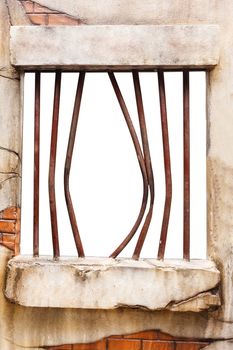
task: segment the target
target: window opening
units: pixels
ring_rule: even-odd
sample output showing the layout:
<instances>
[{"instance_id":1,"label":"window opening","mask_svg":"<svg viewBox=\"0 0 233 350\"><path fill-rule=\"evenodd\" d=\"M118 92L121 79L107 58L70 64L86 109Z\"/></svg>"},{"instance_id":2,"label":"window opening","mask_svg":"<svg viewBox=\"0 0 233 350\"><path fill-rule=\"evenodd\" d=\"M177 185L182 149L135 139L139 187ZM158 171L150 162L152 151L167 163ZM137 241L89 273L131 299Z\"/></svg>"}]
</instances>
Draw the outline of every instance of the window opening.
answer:
<instances>
[{"instance_id":1,"label":"window opening","mask_svg":"<svg viewBox=\"0 0 233 350\"><path fill-rule=\"evenodd\" d=\"M195 258L205 257L206 245L206 215L205 152L206 137L205 102L205 72L139 72L115 73L111 71L107 73L82 72L78 73L25 73L23 177L22 218L22 253L31 253L33 244L34 255L53 253L56 258L61 254L74 255L76 245L78 256L90 255L131 256L136 259L140 257L177 258ZM29 207L34 200L34 213ZM32 240L31 231L34 231L34 244ZM35 154L32 153L35 140ZM51 243L50 229L53 233Z\"/></svg>"}]
</instances>

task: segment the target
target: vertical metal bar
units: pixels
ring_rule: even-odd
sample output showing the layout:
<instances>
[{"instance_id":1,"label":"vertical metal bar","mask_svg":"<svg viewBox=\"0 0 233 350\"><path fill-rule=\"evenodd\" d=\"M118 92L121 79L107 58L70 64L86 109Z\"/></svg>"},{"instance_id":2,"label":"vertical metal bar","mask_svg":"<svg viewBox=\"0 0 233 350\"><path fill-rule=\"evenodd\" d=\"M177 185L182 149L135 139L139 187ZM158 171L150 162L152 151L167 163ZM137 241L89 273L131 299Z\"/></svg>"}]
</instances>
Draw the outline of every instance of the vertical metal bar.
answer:
<instances>
[{"instance_id":1,"label":"vertical metal bar","mask_svg":"<svg viewBox=\"0 0 233 350\"><path fill-rule=\"evenodd\" d=\"M52 234L53 248L54 258L58 258L60 256L59 241L58 233L57 216L56 204L55 187L55 176L56 162L57 140L58 130L59 112L60 100L61 78L61 72L56 72L55 83L54 95L53 114L52 124L51 141L50 153L49 174L49 194L50 206L51 224Z\"/></svg>"},{"instance_id":2,"label":"vertical metal bar","mask_svg":"<svg viewBox=\"0 0 233 350\"><path fill-rule=\"evenodd\" d=\"M144 155L146 169L149 186L150 192L150 207L143 226L138 239L133 255L133 259L138 259L140 255L151 221L153 212L154 198L154 180L153 171L151 163L149 144L147 133L145 117L144 112L143 103L140 84L139 75L137 71L133 71L133 78L136 100L138 113L142 143Z\"/></svg>"},{"instance_id":3,"label":"vertical metal bar","mask_svg":"<svg viewBox=\"0 0 233 350\"><path fill-rule=\"evenodd\" d=\"M141 206L136 222L127 236L117 248L110 256L114 258L118 256L122 250L123 250L133 237L139 227L144 215L146 208L148 196L148 185L147 174L142 150L134 127L130 116L124 100L114 74L110 72L109 75L111 82L117 98L123 114L131 136L137 156L142 175L143 181L143 194Z\"/></svg>"},{"instance_id":4,"label":"vertical metal bar","mask_svg":"<svg viewBox=\"0 0 233 350\"><path fill-rule=\"evenodd\" d=\"M183 255L184 259L189 260L190 258L190 117L189 94L189 72L184 70L183 75L183 137L184 157L183 161L184 179L184 183L183 214Z\"/></svg>"},{"instance_id":5,"label":"vertical metal bar","mask_svg":"<svg viewBox=\"0 0 233 350\"><path fill-rule=\"evenodd\" d=\"M165 86L164 79L164 74L162 71L158 71L159 96L160 100L161 124L162 130L163 146L164 164L165 174L166 194L165 201L163 218L160 238L158 254L158 259L163 259L165 251L167 236L168 227L170 215L170 211L172 198L172 180L171 171L170 156L169 137L167 117L166 100Z\"/></svg>"},{"instance_id":6,"label":"vertical metal bar","mask_svg":"<svg viewBox=\"0 0 233 350\"><path fill-rule=\"evenodd\" d=\"M35 95L34 118L34 189L33 202L34 200L33 209L33 253L34 257L39 256L39 183L40 161L40 72L35 72Z\"/></svg>"},{"instance_id":7,"label":"vertical metal bar","mask_svg":"<svg viewBox=\"0 0 233 350\"><path fill-rule=\"evenodd\" d=\"M75 214L71 197L69 186L69 178L73 152L76 134L77 126L79 115L81 102L84 83L85 76L85 72L80 72L79 77L76 93L72 119L70 130L69 138L66 156L64 174L64 183L65 197L68 211L71 225L76 246L78 253L80 257L84 257L84 251L82 243L79 232Z\"/></svg>"}]
</instances>

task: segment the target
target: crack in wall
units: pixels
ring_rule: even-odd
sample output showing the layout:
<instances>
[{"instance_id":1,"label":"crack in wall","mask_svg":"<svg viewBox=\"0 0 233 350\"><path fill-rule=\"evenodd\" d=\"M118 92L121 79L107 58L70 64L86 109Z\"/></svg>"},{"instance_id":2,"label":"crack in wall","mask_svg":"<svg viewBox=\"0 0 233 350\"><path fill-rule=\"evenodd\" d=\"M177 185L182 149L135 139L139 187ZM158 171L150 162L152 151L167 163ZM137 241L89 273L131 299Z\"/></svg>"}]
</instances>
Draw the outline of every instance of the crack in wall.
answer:
<instances>
[{"instance_id":1,"label":"crack in wall","mask_svg":"<svg viewBox=\"0 0 233 350\"><path fill-rule=\"evenodd\" d=\"M10 176L0 182L0 189L2 189L4 183L13 179L17 178L21 178L22 177L18 174L16 175Z\"/></svg>"},{"instance_id":2,"label":"crack in wall","mask_svg":"<svg viewBox=\"0 0 233 350\"><path fill-rule=\"evenodd\" d=\"M22 163L21 158L18 152L15 151L11 149L1 146L0 145L0 150L1 150L14 154L19 160L21 164L21 161Z\"/></svg>"},{"instance_id":3,"label":"crack in wall","mask_svg":"<svg viewBox=\"0 0 233 350\"><path fill-rule=\"evenodd\" d=\"M182 304L184 304L190 302L191 302L202 295L202 294L209 293L212 295L219 295L219 292L220 282L218 282L215 287L212 288L208 290L204 290L199 292L194 295L182 300L176 301L178 300L173 300L168 303L164 308L169 310L170 308L174 307L178 307Z\"/></svg>"},{"instance_id":4,"label":"crack in wall","mask_svg":"<svg viewBox=\"0 0 233 350\"><path fill-rule=\"evenodd\" d=\"M15 175L21 177L21 176L18 172L14 171L4 172L5 171L0 171L0 174L5 175Z\"/></svg>"},{"instance_id":5,"label":"crack in wall","mask_svg":"<svg viewBox=\"0 0 233 350\"><path fill-rule=\"evenodd\" d=\"M71 19L80 21L80 23L85 23L83 19L78 16L73 16L70 14L66 12L58 10L55 8L49 6L49 7L42 4L38 1L29 0L33 3L46 9L50 11L52 11L55 13L53 14L58 14L66 16ZM18 1L22 3L22 0L16 0ZM29 19L32 24L32 21L29 17ZM33 14L33 12L30 12L30 14ZM26 10L25 13L27 14Z\"/></svg>"},{"instance_id":6,"label":"crack in wall","mask_svg":"<svg viewBox=\"0 0 233 350\"><path fill-rule=\"evenodd\" d=\"M8 20L11 27L12 25L11 19L10 12L7 0L4 0L5 5L7 9L8 15Z\"/></svg>"},{"instance_id":7,"label":"crack in wall","mask_svg":"<svg viewBox=\"0 0 233 350\"><path fill-rule=\"evenodd\" d=\"M44 5L37 1L31 1L38 5L48 9L48 10L57 12L57 13L68 16L69 17L75 19L80 20L80 18L75 16L70 15L69 13L65 12L62 11L62 12L54 8L50 7L48 7Z\"/></svg>"},{"instance_id":8,"label":"crack in wall","mask_svg":"<svg viewBox=\"0 0 233 350\"><path fill-rule=\"evenodd\" d=\"M0 77L3 78L11 80L15 80L20 81L20 79L18 78L11 77L1 74L0 73Z\"/></svg>"}]
</instances>

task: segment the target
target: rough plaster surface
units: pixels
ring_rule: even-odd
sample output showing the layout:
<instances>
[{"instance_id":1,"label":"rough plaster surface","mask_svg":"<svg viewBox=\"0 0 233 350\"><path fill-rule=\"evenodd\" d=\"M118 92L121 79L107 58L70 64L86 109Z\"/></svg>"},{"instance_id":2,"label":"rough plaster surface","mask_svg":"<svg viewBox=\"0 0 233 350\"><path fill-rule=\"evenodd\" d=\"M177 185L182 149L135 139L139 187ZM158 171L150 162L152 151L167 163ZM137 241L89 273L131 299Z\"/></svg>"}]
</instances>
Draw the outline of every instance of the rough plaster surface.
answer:
<instances>
[{"instance_id":1,"label":"rough plaster surface","mask_svg":"<svg viewBox=\"0 0 233 350\"><path fill-rule=\"evenodd\" d=\"M112 334L122 334L155 328L176 336L192 338L214 339L219 340L233 338L233 263L232 259L233 243L232 189L233 167L232 117L233 103L233 85L232 81L233 71L233 47L232 43L233 31L233 0L197 0L193 1L173 0L162 1L158 0L131 0L127 1L121 0L71 0L38 0L40 4L74 15L89 24L189 24L218 24L220 28L220 64L208 74L208 104L208 213L209 253L221 271L223 306L220 311L196 313L184 312L129 310L125 309L109 310L91 310L27 308L8 303L0 292L0 348L6 350L22 349L24 347L37 349L37 346L70 343L91 342ZM19 88L18 73L9 65L9 23L25 25L25 20L20 9L11 19L8 15L12 10L8 1L8 9L4 0L0 0L0 81L2 86L0 90L0 117L1 127L0 148L5 150L9 157L0 169L7 172L15 166L12 156L12 151L20 154L20 126L19 107ZM5 181L0 192L0 206L3 210L11 203L19 201L19 196L14 194L19 188L18 184L10 185L14 179ZM0 290L4 289L6 263L12 255L7 249L0 247ZM228 350L233 348L232 341L220 341L207 346L208 350ZM10 98L2 98L4 91L13 88L15 95L8 90Z\"/></svg>"},{"instance_id":2,"label":"rough plaster surface","mask_svg":"<svg viewBox=\"0 0 233 350\"><path fill-rule=\"evenodd\" d=\"M23 8L21 3L19 1L15 0L6 0L6 3L8 8L9 14L9 18L11 25L30 25L30 21Z\"/></svg>"},{"instance_id":3,"label":"rough plaster surface","mask_svg":"<svg viewBox=\"0 0 233 350\"><path fill-rule=\"evenodd\" d=\"M182 24L211 23L215 23L216 11L215 13L217 7L223 5L217 0L197 0L193 1L175 0L168 0L164 1L158 0L144 0L143 2L140 0L97 0L65 0L36 0L36 2L49 8L63 12L76 17L86 24L170 24Z\"/></svg>"},{"instance_id":4,"label":"rough plaster surface","mask_svg":"<svg viewBox=\"0 0 233 350\"><path fill-rule=\"evenodd\" d=\"M233 341L218 341L220 342L215 342L212 344L204 348L206 350L232 350L233 348Z\"/></svg>"},{"instance_id":5,"label":"rough plaster surface","mask_svg":"<svg viewBox=\"0 0 233 350\"><path fill-rule=\"evenodd\" d=\"M84 66L89 68L96 69L103 67L113 67L121 69L127 69L130 65L135 67L146 68L152 68L164 66L168 66L174 68L185 66L190 67L207 67L217 65L219 58L219 45L218 38L219 30L218 26L212 25L195 25L193 26L179 25L174 26L170 25L160 26L146 25L130 26L125 25L115 26L92 25L92 26L16 26L11 28L11 60L12 64L18 67L24 68L56 66L65 68L74 67L78 68Z\"/></svg>"},{"instance_id":6,"label":"rough plaster surface","mask_svg":"<svg viewBox=\"0 0 233 350\"><path fill-rule=\"evenodd\" d=\"M18 349L19 346L29 348L48 345L54 345L70 343L79 343L92 342L113 334L128 334L139 331L151 329L158 329L171 335L190 338L217 339L228 339L233 338L233 328L231 323L219 321L214 317L214 313L171 312L169 311L149 311L137 309L129 309L101 310L73 309L51 308L34 308L21 306L8 302L2 293L0 293L0 345L4 344L3 349L8 350ZM0 247L0 289L3 290L5 285L5 274L7 263L11 256L10 252L5 247Z\"/></svg>"},{"instance_id":7,"label":"rough plaster surface","mask_svg":"<svg viewBox=\"0 0 233 350\"><path fill-rule=\"evenodd\" d=\"M0 83L0 136L0 211L10 206L19 206L20 202L20 184L21 162L20 158L21 146L21 119L20 96L20 86L19 75L13 68L10 63L9 50L9 36L10 24L9 9L4 1L0 1Z\"/></svg>"},{"instance_id":8,"label":"rough plaster surface","mask_svg":"<svg viewBox=\"0 0 233 350\"><path fill-rule=\"evenodd\" d=\"M209 73L208 80L208 140L207 161L208 197L208 251L209 255L217 264L222 273L223 302L223 307L219 317L222 321L233 322L233 250L233 213L232 209L233 205L232 199L233 187L233 143L232 139L233 127L232 111L233 109L233 46L232 42L233 32L233 25L231 19L233 15L233 2L230 0L224 0L224 6L218 6L216 13L218 17L218 21L222 26L220 63L214 70Z\"/></svg>"},{"instance_id":9,"label":"rough plaster surface","mask_svg":"<svg viewBox=\"0 0 233 350\"><path fill-rule=\"evenodd\" d=\"M190 263L182 261L178 262L174 261L158 262L154 260L148 260L139 261L124 259L94 259L90 258L72 259L61 259L57 261L45 258L34 259L18 256L10 261L8 267L5 296L13 302L24 306L39 307L51 307L93 309L112 309L123 307L141 308L151 310L168 309L179 311L178 304L192 301L190 305L191 310L198 311L203 300L203 309L218 305L220 301L218 295L204 294L206 292L217 287L220 281L220 274L212 262L196 260ZM191 311L186 303L184 311ZM199 305L194 299L199 294Z\"/></svg>"}]
</instances>

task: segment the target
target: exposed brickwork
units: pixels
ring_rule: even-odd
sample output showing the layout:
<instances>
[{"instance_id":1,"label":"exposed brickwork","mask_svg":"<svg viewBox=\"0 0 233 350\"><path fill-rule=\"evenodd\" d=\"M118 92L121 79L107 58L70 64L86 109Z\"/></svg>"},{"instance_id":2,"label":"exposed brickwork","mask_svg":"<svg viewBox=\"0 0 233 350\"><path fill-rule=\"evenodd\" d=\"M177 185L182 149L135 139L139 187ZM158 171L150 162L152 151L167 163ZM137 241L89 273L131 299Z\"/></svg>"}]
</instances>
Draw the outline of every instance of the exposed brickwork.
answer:
<instances>
[{"instance_id":1,"label":"exposed brickwork","mask_svg":"<svg viewBox=\"0 0 233 350\"><path fill-rule=\"evenodd\" d=\"M175 342L159 341L146 340L142 342L142 350L175 350Z\"/></svg>"},{"instance_id":2,"label":"exposed brickwork","mask_svg":"<svg viewBox=\"0 0 233 350\"><path fill-rule=\"evenodd\" d=\"M20 232L20 209L16 207L10 207L0 212L0 244L10 249L14 252L15 256L19 254Z\"/></svg>"},{"instance_id":3,"label":"exposed brickwork","mask_svg":"<svg viewBox=\"0 0 233 350\"><path fill-rule=\"evenodd\" d=\"M141 350L141 340L135 339L121 339L117 338L119 339L109 339L108 342L108 350Z\"/></svg>"},{"instance_id":4,"label":"exposed brickwork","mask_svg":"<svg viewBox=\"0 0 233 350\"><path fill-rule=\"evenodd\" d=\"M52 9L42 6L33 1L27 0L19 0L22 4L32 24L39 25L78 25L82 22L80 20L64 13L61 13Z\"/></svg>"},{"instance_id":5,"label":"exposed brickwork","mask_svg":"<svg viewBox=\"0 0 233 350\"><path fill-rule=\"evenodd\" d=\"M135 333L128 335L114 335L94 343L86 344L65 345L53 347L48 347L45 349L52 350L201 350L210 343L199 341L175 338L168 334L155 330L141 332Z\"/></svg>"}]
</instances>

